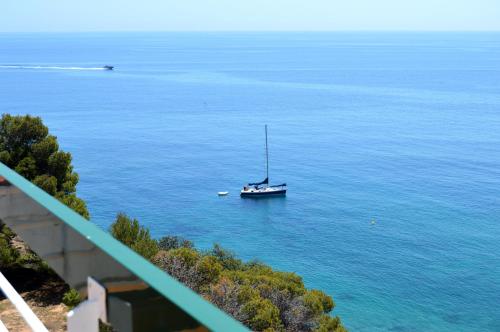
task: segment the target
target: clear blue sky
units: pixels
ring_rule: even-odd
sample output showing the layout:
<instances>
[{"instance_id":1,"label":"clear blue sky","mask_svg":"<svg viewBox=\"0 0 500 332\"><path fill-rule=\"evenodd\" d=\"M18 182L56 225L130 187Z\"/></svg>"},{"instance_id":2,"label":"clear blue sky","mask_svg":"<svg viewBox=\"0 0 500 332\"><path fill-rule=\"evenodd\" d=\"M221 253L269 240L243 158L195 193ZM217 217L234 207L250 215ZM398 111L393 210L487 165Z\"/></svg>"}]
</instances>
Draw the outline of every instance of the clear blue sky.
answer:
<instances>
[{"instance_id":1,"label":"clear blue sky","mask_svg":"<svg viewBox=\"0 0 500 332\"><path fill-rule=\"evenodd\" d=\"M500 30L500 0L250 0L5 0L1 0L0 11L0 31L6 32L15 31L37 32L42 31L172 31L199 30L203 31L278 30L470 30Z\"/></svg>"}]
</instances>

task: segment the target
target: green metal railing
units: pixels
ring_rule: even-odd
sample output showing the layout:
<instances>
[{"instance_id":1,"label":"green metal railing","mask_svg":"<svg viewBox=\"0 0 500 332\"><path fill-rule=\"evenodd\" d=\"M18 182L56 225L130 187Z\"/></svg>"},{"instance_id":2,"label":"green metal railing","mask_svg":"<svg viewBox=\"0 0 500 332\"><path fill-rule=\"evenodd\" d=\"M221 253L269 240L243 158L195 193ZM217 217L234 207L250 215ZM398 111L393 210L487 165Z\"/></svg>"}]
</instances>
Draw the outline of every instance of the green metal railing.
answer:
<instances>
[{"instance_id":1,"label":"green metal railing","mask_svg":"<svg viewBox=\"0 0 500 332\"><path fill-rule=\"evenodd\" d=\"M106 288L107 294L108 320L121 331L233 331L249 331L246 327L211 304L198 295L115 239L109 234L85 219L6 166L0 163L0 220L16 232L66 283L85 294L87 277L91 276Z\"/></svg>"}]
</instances>

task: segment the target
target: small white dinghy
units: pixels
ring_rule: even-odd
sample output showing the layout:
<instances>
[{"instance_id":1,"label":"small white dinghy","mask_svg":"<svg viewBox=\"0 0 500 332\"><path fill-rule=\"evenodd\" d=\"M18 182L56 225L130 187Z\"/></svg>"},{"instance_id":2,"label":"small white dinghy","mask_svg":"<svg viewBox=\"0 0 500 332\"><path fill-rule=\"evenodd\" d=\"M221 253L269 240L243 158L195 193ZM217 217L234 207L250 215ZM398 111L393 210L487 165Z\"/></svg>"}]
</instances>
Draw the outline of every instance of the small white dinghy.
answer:
<instances>
[{"instance_id":1,"label":"small white dinghy","mask_svg":"<svg viewBox=\"0 0 500 332\"><path fill-rule=\"evenodd\" d=\"M222 192L218 192L218 196L224 196L228 195L228 192L226 191L220 191Z\"/></svg>"}]
</instances>

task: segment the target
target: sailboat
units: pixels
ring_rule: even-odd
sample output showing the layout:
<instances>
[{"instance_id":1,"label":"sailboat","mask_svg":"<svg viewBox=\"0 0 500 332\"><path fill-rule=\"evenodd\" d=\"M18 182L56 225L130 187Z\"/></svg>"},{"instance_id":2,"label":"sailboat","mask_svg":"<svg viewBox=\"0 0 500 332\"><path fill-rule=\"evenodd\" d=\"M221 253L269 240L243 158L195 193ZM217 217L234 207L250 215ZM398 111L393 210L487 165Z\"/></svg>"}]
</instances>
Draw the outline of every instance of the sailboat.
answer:
<instances>
[{"instance_id":1,"label":"sailboat","mask_svg":"<svg viewBox=\"0 0 500 332\"><path fill-rule=\"evenodd\" d=\"M266 177L263 181L254 183L249 183L241 189L240 197L259 197L278 196L282 196L286 195L287 187L286 183L281 184L277 185L269 185L269 157L268 148L267 129L267 125L265 125L265 131L266 153Z\"/></svg>"}]
</instances>

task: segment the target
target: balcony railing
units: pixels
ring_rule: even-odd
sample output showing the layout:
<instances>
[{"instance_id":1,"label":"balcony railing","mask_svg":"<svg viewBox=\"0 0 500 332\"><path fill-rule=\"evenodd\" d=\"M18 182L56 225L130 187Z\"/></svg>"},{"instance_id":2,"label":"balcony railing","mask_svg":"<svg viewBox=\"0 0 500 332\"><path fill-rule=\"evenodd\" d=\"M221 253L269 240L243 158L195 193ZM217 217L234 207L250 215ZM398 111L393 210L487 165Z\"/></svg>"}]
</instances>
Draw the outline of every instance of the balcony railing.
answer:
<instances>
[{"instance_id":1,"label":"balcony railing","mask_svg":"<svg viewBox=\"0 0 500 332\"><path fill-rule=\"evenodd\" d=\"M84 295L88 295L88 300L68 314L68 329L75 331L91 331L98 327L98 319L108 322L119 331L249 331L243 325L208 302L191 290L143 258L92 223L88 221L4 165L0 163L0 220L10 228L67 283ZM25 319L42 331L35 318L26 309L27 305L23 305L4 281L1 287L6 296L12 300ZM0 322L0 332L4 326Z\"/></svg>"}]
</instances>

